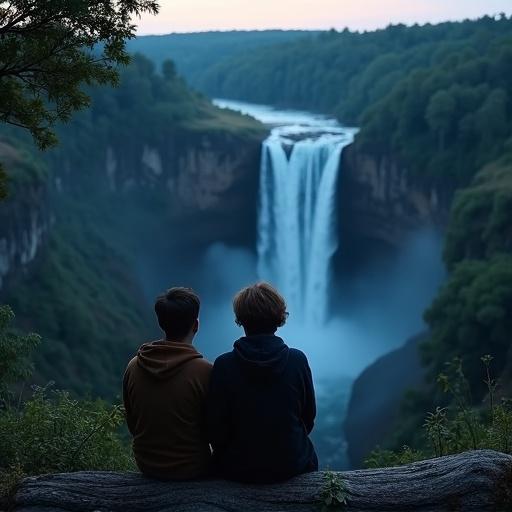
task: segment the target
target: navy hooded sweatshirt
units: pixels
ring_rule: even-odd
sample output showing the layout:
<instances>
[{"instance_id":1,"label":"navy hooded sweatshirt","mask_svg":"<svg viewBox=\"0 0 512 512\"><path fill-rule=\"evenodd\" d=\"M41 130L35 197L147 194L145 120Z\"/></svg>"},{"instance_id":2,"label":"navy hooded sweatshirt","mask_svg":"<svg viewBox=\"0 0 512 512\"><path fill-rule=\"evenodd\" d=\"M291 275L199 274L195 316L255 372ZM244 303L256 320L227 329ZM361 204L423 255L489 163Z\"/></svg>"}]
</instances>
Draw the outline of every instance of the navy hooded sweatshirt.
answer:
<instances>
[{"instance_id":1,"label":"navy hooded sweatshirt","mask_svg":"<svg viewBox=\"0 0 512 512\"><path fill-rule=\"evenodd\" d=\"M288 347L281 338L271 335L258 335L241 338L235 342L233 351L222 355L215 361L211 375L208 405L208 436L213 449L214 467L218 475L232 480L261 483L282 481L296 475L318 469L317 456L308 435L312 431L316 412L315 398L311 372L306 356L299 350Z\"/></svg>"}]
</instances>

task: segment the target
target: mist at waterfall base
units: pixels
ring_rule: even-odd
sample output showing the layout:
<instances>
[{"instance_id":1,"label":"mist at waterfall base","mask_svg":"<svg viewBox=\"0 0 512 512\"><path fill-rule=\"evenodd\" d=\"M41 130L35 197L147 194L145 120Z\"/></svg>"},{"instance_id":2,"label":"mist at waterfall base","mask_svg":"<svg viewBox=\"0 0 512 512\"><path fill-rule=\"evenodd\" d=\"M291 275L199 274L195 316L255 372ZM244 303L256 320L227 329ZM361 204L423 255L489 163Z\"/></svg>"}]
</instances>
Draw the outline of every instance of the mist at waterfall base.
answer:
<instances>
[{"instance_id":1,"label":"mist at waterfall base","mask_svg":"<svg viewBox=\"0 0 512 512\"><path fill-rule=\"evenodd\" d=\"M321 387L322 381L342 377L353 378L380 356L404 344L407 339L426 328L421 317L430 303L443 277L440 236L430 231L424 231L411 236L395 254L384 261L375 260L356 275L339 277L337 282L332 277L330 289L332 304L338 304L339 308L331 307L323 324L303 322L300 316L291 313L285 326L277 332L290 346L301 349L307 354L316 383ZM213 244L204 255L198 280L202 300L201 325L196 344L212 361L222 352L231 350L233 342L244 333L235 323L232 307L232 298L240 288L257 281L257 259L255 254L243 249L228 247L222 244Z\"/></svg>"}]
</instances>

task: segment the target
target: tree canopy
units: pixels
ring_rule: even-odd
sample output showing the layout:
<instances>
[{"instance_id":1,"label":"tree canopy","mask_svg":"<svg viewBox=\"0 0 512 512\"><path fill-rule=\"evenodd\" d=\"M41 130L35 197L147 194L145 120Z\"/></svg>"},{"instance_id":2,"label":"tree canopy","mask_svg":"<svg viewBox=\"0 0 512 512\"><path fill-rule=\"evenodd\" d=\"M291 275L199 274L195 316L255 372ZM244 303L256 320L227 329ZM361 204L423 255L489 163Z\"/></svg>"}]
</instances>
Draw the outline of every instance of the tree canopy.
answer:
<instances>
[{"instance_id":1,"label":"tree canopy","mask_svg":"<svg viewBox=\"0 0 512 512\"><path fill-rule=\"evenodd\" d=\"M0 121L27 129L41 148L46 148L56 143L56 136L53 128L56 122L69 120L72 113L89 105L89 98L82 88L84 84L115 84L118 79L118 66L129 62L129 57L125 50L125 41L135 36L135 26L131 19L144 13L158 13L158 2L154 0L11 0L0 2ZM5 188L0 186L0 193L5 193Z\"/></svg>"}]
</instances>

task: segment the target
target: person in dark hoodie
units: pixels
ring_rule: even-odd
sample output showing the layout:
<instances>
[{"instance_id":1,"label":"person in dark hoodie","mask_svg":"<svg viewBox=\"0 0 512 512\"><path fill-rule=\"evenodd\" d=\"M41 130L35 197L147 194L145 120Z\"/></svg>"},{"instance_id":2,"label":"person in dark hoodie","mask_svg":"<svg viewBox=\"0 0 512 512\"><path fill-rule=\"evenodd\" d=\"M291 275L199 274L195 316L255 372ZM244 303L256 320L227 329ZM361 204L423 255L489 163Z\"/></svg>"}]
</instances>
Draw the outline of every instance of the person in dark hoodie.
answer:
<instances>
[{"instance_id":1,"label":"person in dark hoodie","mask_svg":"<svg viewBox=\"0 0 512 512\"><path fill-rule=\"evenodd\" d=\"M237 324L243 327L246 335L235 342L233 351L224 354L216 359L211 373L208 406L208 435L213 451L214 469L219 476L233 480L256 483L268 483L282 481L299 474L318 470L318 461L313 445L308 436L313 429L316 412L315 396L311 372L306 356L301 351L287 346L281 338L275 335L276 330L285 324L287 316L285 301L273 287L266 283L259 283L241 290L235 297L233 304Z\"/></svg>"},{"instance_id":2,"label":"person in dark hoodie","mask_svg":"<svg viewBox=\"0 0 512 512\"><path fill-rule=\"evenodd\" d=\"M198 330L199 298L192 290L185 288L172 288L156 299L155 310L159 324L165 335L164 339L142 345L137 354L128 364L123 381L123 396L128 427L133 437L133 451L138 468L146 475L160 479L185 480L205 476L209 470L211 454L206 433L206 401L211 365L191 344Z\"/></svg>"}]
</instances>

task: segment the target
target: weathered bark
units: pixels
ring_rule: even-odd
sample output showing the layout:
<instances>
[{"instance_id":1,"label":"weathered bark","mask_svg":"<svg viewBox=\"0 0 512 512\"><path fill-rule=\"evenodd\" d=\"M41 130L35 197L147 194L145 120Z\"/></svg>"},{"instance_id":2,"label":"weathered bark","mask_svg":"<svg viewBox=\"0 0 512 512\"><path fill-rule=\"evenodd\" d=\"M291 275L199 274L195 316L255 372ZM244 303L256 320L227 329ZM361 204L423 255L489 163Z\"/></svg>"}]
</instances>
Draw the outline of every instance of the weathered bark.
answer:
<instances>
[{"instance_id":1,"label":"weathered bark","mask_svg":"<svg viewBox=\"0 0 512 512\"><path fill-rule=\"evenodd\" d=\"M90 512L95 511L132 512L185 512L194 511L209 512L228 511L232 512L319 511L321 503L320 496L325 483L325 474L321 472L304 475L276 485L244 485L225 481L211 480L187 482L161 482L152 480L135 473L93 472L80 472L27 478L21 484L15 496L13 510L20 512ZM512 497L512 456L487 450L472 452L414 463L401 467L343 472L339 473L348 490L348 511L398 511L440 512L445 511L483 512L489 510L509 510Z\"/></svg>"}]
</instances>

